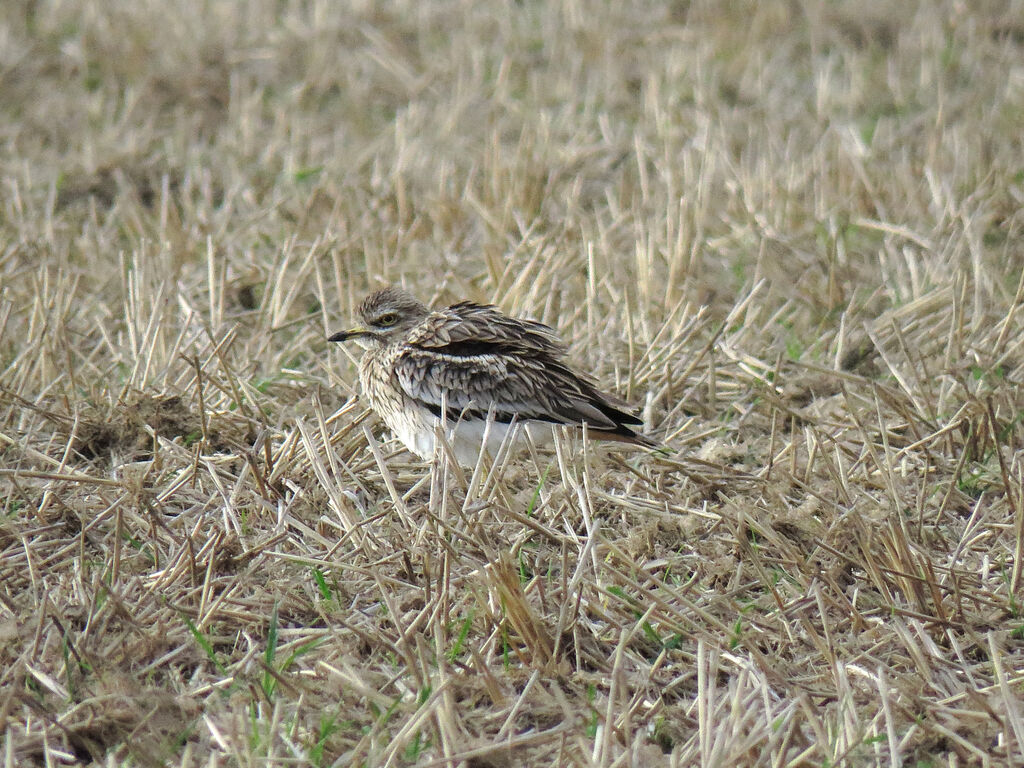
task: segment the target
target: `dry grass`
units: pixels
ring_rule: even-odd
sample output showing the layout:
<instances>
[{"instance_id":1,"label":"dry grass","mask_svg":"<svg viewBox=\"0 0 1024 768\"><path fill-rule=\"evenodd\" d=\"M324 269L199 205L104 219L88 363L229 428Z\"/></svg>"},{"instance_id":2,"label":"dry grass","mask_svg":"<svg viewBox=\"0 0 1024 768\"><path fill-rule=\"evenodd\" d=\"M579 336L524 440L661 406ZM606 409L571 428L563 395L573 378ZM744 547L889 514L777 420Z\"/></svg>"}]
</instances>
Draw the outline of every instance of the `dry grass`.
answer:
<instances>
[{"instance_id":1,"label":"dry grass","mask_svg":"<svg viewBox=\"0 0 1024 768\"><path fill-rule=\"evenodd\" d=\"M725 766L1004 765L1024 762L1024 349L1024 159L1024 10L1019 3L501 3L207 2L12 0L0 6L0 756L3 766L88 764L154 766ZM384 436L355 396L353 361L323 339L380 280L403 281L426 299L486 299L554 324L604 385L640 404L669 455L565 442L465 472L415 463Z\"/></svg>"}]
</instances>

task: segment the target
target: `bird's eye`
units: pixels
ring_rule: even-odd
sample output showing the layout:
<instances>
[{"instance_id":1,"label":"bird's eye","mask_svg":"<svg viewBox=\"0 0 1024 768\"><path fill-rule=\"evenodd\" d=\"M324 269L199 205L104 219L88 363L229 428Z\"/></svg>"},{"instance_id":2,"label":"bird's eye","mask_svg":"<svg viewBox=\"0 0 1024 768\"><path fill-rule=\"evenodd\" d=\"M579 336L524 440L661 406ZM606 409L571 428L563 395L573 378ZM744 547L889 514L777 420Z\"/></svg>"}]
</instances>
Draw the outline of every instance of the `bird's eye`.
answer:
<instances>
[{"instance_id":1,"label":"bird's eye","mask_svg":"<svg viewBox=\"0 0 1024 768\"><path fill-rule=\"evenodd\" d=\"M398 317L396 313L391 312L382 315L377 318L374 324L381 327L389 327L395 325L398 321Z\"/></svg>"}]
</instances>

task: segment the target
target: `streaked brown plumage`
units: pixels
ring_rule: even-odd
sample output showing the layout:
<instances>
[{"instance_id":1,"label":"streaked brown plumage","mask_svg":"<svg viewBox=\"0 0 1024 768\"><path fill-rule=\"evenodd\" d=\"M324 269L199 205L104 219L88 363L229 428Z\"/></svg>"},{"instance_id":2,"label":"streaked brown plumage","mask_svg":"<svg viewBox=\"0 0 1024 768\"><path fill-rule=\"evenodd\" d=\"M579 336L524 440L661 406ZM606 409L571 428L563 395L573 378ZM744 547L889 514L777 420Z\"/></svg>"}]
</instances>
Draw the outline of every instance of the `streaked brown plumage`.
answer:
<instances>
[{"instance_id":1,"label":"streaked brown plumage","mask_svg":"<svg viewBox=\"0 0 1024 768\"><path fill-rule=\"evenodd\" d=\"M471 466L477 459L488 414L494 414L487 449L495 448L513 421L523 425L536 439L550 436L550 425L587 426L590 436L652 447L658 444L633 430L642 423L623 401L600 391L589 377L571 369L564 347L550 327L535 321L508 317L493 306L464 301L434 312L404 290L391 285L368 296L358 309L363 326L329 336L330 341L354 340L366 349L359 366L361 384L371 406L409 450L425 459L433 455L436 426L444 412L458 461Z\"/></svg>"}]
</instances>

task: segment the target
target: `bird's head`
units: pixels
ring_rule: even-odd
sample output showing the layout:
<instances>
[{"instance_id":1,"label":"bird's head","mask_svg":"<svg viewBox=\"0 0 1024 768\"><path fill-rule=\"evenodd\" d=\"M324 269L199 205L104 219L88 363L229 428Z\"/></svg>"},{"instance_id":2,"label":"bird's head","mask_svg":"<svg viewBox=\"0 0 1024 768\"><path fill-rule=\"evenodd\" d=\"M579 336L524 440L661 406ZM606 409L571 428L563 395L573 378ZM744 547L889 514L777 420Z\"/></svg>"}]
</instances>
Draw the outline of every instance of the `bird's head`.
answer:
<instances>
[{"instance_id":1,"label":"bird's head","mask_svg":"<svg viewBox=\"0 0 1024 768\"><path fill-rule=\"evenodd\" d=\"M337 342L352 340L364 347L385 346L404 336L408 331L423 320L429 313L428 307L406 291L395 286L388 286L369 295L360 305L358 313L362 325L331 335L327 340Z\"/></svg>"}]
</instances>

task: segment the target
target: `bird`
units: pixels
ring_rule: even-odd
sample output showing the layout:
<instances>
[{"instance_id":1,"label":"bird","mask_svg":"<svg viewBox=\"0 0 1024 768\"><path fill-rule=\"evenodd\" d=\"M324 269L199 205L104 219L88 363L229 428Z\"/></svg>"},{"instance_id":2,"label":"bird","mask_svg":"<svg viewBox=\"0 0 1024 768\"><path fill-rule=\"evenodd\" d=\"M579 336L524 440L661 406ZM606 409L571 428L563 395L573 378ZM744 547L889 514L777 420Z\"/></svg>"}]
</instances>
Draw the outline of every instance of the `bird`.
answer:
<instances>
[{"instance_id":1,"label":"bird","mask_svg":"<svg viewBox=\"0 0 1024 768\"><path fill-rule=\"evenodd\" d=\"M651 448L661 445L635 429L643 423L626 402L599 389L593 379L572 367L565 347L552 328L538 321L508 316L493 305L462 301L434 311L405 290L392 284L368 295L358 308L359 326L329 335L328 342L354 341L365 350L359 363L359 382L371 408L409 451L427 461L435 454L437 427L442 424L459 465L473 467L482 450L494 454L511 428L514 443L525 444L524 429L538 445L552 438L552 425L586 428L588 436Z\"/></svg>"}]
</instances>

